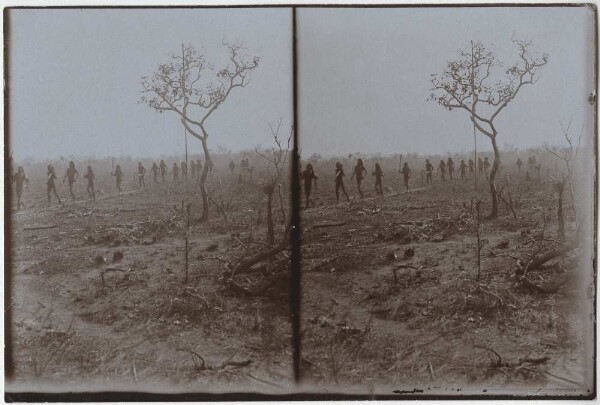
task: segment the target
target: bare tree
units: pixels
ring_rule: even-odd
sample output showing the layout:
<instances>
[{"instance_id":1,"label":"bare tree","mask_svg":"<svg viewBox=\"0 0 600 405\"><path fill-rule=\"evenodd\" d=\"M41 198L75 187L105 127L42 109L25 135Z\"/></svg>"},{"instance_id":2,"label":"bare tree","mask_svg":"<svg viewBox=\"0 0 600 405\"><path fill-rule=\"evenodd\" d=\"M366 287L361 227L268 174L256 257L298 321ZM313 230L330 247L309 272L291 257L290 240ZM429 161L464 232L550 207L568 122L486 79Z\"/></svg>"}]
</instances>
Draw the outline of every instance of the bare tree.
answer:
<instances>
[{"instance_id":1,"label":"bare tree","mask_svg":"<svg viewBox=\"0 0 600 405\"><path fill-rule=\"evenodd\" d=\"M201 176L199 180L203 204L201 221L208 220L209 210L209 198L205 185L211 160L207 142L209 135L206 125L207 120L219 106L227 100L233 89L247 86L250 78L249 74L258 66L259 58L246 56L242 44L223 43L229 53L229 62L226 67L216 72L203 55L197 52L192 45L181 45L181 54L171 54L168 62L159 65L155 72L150 76L143 76L141 81L142 87L142 96L140 101L159 112L172 111L179 115L182 123L190 134L201 141L203 147L205 162Z\"/></svg>"},{"instance_id":2,"label":"bare tree","mask_svg":"<svg viewBox=\"0 0 600 405\"><path fill-rule=\"evenodd\" d=\"M259 185L267 197L267 229L268 243L272 245L275 243L273 215L272 212L274 194L276 189L279 189L280 205L284 218L284 223L286 222L285 215L285 210L283 204L283 199L281 193L281 182L287 172L286 167L289 149L293 133L293 126L286 141L280 137L279 133L282 121L280 117L276 128L269 124L270 131L276 146L265 150L256 149L255 152L267 162L267 168L266 175L259 180Z\"/></svg>"},{"instance_id":3,"label":"bare tree","mask_svg":"<svg viewBox=\"0 0 600 405\"><path fill-rule=\"evenodd\" d=\"M577 146L575 148L570 132L572 121L572 115L567 124L561 121L560 123L563 135L567 141L568 147L560 149L556 147L550 147L546 146L545 149L563 162L567 171L566 180L568 180L569 186L569 194L571 201L571 208L575 221L577 221L577 215L575 201L575 189L573 176L574 166L579 150L583 133L584 127L583 125L578 140Z\"/></svg>"},{"instance_id":4,"label":"bare tree","mask_svg":"<svg viewBox=\"0 0 600 405\"><path fill-rule=\"evenodd\" d=\"M493 52L485 48L481 42L471 42L471 51L459 51L459 58L448 62L447 66L441 74L432 74L430 100L435 101L448 110L457 109L462 109L468 112L471 120L479 132L488 137L491 141L494 153L494 161L489 179L492 202L492 210L489 218L496 218L498 214L498 197L495 182L495 178L500 166L500 153L497 142L498 131L495 125L495 120L499 115L517 95L524 86L536 83L539 78L539 70L548 62L548 55L532 52L532 43L513 38L512 42L518 47L519 61L504 71L503 77L493 77L501 75L495 73L502 65L496 58Z\"/></svg>"}]
</instances>

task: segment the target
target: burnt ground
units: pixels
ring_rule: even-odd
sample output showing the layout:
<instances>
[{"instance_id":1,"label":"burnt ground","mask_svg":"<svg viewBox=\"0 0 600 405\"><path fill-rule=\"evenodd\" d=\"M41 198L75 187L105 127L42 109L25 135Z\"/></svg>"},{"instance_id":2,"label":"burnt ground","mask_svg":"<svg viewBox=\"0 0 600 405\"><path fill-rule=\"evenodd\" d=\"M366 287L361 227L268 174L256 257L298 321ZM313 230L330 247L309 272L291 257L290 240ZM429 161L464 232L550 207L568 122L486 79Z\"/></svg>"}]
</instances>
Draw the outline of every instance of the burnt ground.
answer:
<instances>
[{"instance_id":1,"label":"burnt ground","mask_svg":"<svg viewBox=\"0 0 600 405\"><path fill-rule=\"evenodd\" d=\"M13 213L12 247L12 344L16 378L6 386L8 391L104 389L148 390L153 391L247 391L280 392L288 389L291 376L291 337L287 294L250 297L231 290L222 280L227 265L263 249L266 225L260 223L260 210L264 199L257 187L226 177L222 181L212 180L211 189L218 188L228 217L227 221L212 207L212 219L206 224L193 223L199 216L199 190L191 185L187 195L184 185L153 185L147 180L148 188L137 192L127 183L128 191L116 196L112 182L100 183L97 202L90 201L81 180L77 185L78 200L68 201L66 186L58 187L65 204L48 206L42 181L31 184L25 195L26 210ZM185 195L192 201L189 241L189 280L185 284L185 214L180 207ZM48 229L29 229L47 226L56 226Z\"/></svg>"},{"instance_id":2,"label":"burnt ground","mask_svg":"<svg viewBox=\"0 0 600 405\"><path fill-rule=\"evenodd\" d=\"M331 190L322 187L333 179L322 178L316 195L317 207L302 211L302 308L303 390L322 392L422 392L426 394L536 393L580 395L589 393L591 322L589 307L594 291L581 283L582 253L577 248L528 274L530 279L554 292L540 293L527 288L514 277L517 259L527 260L536 252L557 248L556 199L548 182L528 183L517 177L512 188L518 220L502 204L498 220L484 220L489 208L487 189L474 192L473 182L454 181L397 194L388 188L384 198L374 196L367 182L367 197L337 204ZM167 184L115 194L109 181L103 183L96 202L89 201L80 183L78 201L48 207L42 182L32 182L26 196L27 210L13 213L12 250L12 343L16 378L6 386L9 391L34 390L123 389L167 392L196 391L238 391L288 392L292 377L292 359L287 283L253 297L230 288L222 278L230 265L265 248L264 197L257 186L226 177L213 183L226 208L227 221L212 207L212 219L206 224L194 223L200 214L198 203L191 207L189 281L185 283L185 215L181 210L181 199L199 202L198 190ZM481 277L476 279L475 215L470 202L482 199L482 228ZM238 284L250 286L271 274L278 259L257 267L260 271L237 276ZM567 216L567 237L573 238L573 218ZM276 208L277 232L282 232L284 222ZM355 195L355 186L347 181L348 192ZM58 190L66 197L64 186Z\"/></svg>"},{"instance_id":3,"label":"burnt ground","mask_svg":"<svg viewBox=\"0 0 600 405\"><path fill-rule=\"evenodd\" d=\"M557 240L556 199L548 182L528 183L517 177L513 188L518 220L501 203L499 219L485 220L490 208L487 188L475 193L473 181L436 182L433 186L416 188L409 193L394 193L389 187L384 198L375 196L371 183L365 183L366 197L358 199L355 184L346 180L351 202L336 203L333 190L316 191L316 207L303 210L302 269L302 324L303 370L308 386L328 391L391 393L395 390L428 394L528 394L577 395L590 393L592 373L590 359L593 323L589 305L593 299L593 287L582 286L582 264L578 248L530 273L529 278L555 292L541 293L525 287L514 276L517 259L528 260L538 249L544 252L561 245ZM471 200L481 199L481 276L476 280L477 267L475 210L471 208ZM572 237L574 225L569 217L567 237ZM320 184L333 184L333 178L320 179Z\"/></svg>"}]
</instances>

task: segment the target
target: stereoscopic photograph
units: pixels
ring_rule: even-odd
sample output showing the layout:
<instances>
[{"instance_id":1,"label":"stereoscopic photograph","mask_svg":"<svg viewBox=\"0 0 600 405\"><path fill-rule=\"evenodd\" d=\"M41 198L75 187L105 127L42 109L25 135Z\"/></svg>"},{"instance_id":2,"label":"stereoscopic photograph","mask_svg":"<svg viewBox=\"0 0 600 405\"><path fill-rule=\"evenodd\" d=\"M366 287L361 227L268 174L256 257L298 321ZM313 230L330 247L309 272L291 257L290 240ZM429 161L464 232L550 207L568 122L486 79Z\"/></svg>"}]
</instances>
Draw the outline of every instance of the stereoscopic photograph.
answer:
<instances>
[{"instance_id":1,"label":"stereoscopic photograph","mask_svg":"<svg viewBox=\"0 0 600 405\"><path fill-rule=\"evenodd\" d=\"M121 390L176 391L288 391L292 380L287 272L290 207L289 177L292 125L292 15L290 9L25 9L8 11L9 77L9 140L12 183L10 241L11 332L13 376L7 390L24 391Z\"/></svg>"},{"instance_id":2,"label":"stereoscopic photograph","mask_svg":"<svg viewBox=\"0 0 600 405\"><path fill-rule=\"evenodd\" d=\"M329 9L299 9L297 16L299 45L299 146L303 165L302 234L302 349L310 367L304 375L308 386L349 392L498 395L586 395L593 387L594 280L595 88L594 10L590 7L564 8L421 8Z\"/></svg>"},{"instance_id":3,"label":"stereoscopic photograph","mask_svg":"<svg viewBox=\"0 0 600 405\"><path fill-rule=\"evenodd\" d=\"M524 398L595 398L597 66L596 9L593 5L531 6L324 6L4 8L5 80L5 259L5 400L56 399L50 395L72 393L79 399L124 399L127 393L193 395L187 399L234 393L235 398L359 399Z\"/></svg>"}]
</instances>

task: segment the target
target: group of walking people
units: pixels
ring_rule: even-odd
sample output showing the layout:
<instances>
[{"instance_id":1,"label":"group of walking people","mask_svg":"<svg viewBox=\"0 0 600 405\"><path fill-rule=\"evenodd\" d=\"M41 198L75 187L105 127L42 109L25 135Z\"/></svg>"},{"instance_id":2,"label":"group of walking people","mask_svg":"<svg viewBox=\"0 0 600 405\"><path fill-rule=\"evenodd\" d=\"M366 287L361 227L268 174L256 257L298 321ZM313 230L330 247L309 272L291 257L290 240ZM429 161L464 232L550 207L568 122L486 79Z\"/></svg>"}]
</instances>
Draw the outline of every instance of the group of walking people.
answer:
<instances>
[{"instance_id":1,"label":"group of walking people","mask_svg":"<svg viewBox=\"0 0 600 405\"><path fill-rule=\"evenodd\" d=\"M188 173L187 163L184 161L180 163L174 162L171 171L167 171L167 165L163 159L159 163L153 162L152 166L150 170L155 184L159 184L159 177L165 184L167 175L173 175L173 182L179 182L180 178L187 179ZM29 181L22 166L19 166L12 177L12 182L15 183L15 189L17 200L17 211L25 207L22 198L24 188L28 186ZM46 187L48 203L51 203L53 195L57 199L59 204L62 204L62 200L59 195L57 189L57 184L58 177L55 169L53 165L48 165L46 175ZM74 188L75 184L80 176L74 162L70 160L63 179L63 184L67 182L70 196L72 200L76 199ZM86 191L92 200L96 200L96 176L92 168L89 164L83 177L86 181L87 186ZM146 188L145 178L147 171L142 162L139 161L135 172L136 188L141 189ZM122 193L122 185L124 173L119 163L110 174L115 178L118 193ZM200 178L203 166L200 160L192 160L189 171L191 178ZM208 168L209 172L212 171L213 164L209 164Z\"/></svg>"},{"instance_id":2,"label":"group of walking people","mask_svg":"<svg viewBox=\"0 0 600 405\"><path fill-rule=\"evenodd\" d=\"M304 185L305 197L305 205L307 209L310 205L314 206L314 201L311 199L313 182L316 188L316 182L318 178L311 163L307 163L305 170L301 171L301 179ZM338 161L335 165L335 192L338 203L340 196L340 191L343 193L347 201L351 201L346 189L344 181L345 173L342 163ZM361 198L365 196L362 188L362 184L368 172L364 165L363 159L358 158L351 175L351 180L356 179L357 188ZM371 175L375 177L375 190L378 195L383 195L383 181L384 173L379 163L375 163L375 168ZM402 175L404 180L404 185L408 193L409 190L409 180L411 176L411 169L406 161L399 171Z\"/></svg>"},{"instance_id":3,"label":"group of walking people","mask_svg":"<svg viewBox=\"0 0 600 405\"><path fill-rule=\"evenodd\" d=\"M441 181L446 181L448 175L448 180L453 180L455 169L455 164L451 156L445 161L441 159L436 169L429 159L426 159L424 171L427 185L433 184L433 174L436 170L440 175ZM307 163L305 170L300 170L302 183L304 187L305 207L314 206L314 202L312 198L313 183L316 188L316 182L318 178L311 163ZM345 172L342 163L338 161L335 165L335 192L337 201L339 202L340 196L340 191L344 195L347 201L351 201L344 183ZM367 170L362 159L358 158L351 174L351 180L356 179L358 193L361 199L364 195L362 184L368 174ZM460 173L460 178L464 180L475 176L475 163L473 159L469 159L467 164L464 159L459 162L458 169ZM375 163L374 171L370 174L375 177L375 182L374 187L376 194L383 196L383 183L384 173L379 163ZM400 163L399 173L402 175L403 183L406 192L410 192L410 180L412 176L412 172L408 162ZM477 159L477 168L479 175L489 178L489 170L491 166L488 157ZM399 160L402 161L402 155Z\"/></svg>"},{"instance_id":4,"label":"group of walking people","mask_svg":"<svg viewBox=\"0 0 600 405\"><path fill-rule=\"evenodd\" d=\"M168 175L173 175L173 181L177 183L180 179L187 180L188 174L188 166L186 162L174 162L169 172L166 162L162 159L158 164L153 162L150 170L154 184L165 183ZM477 168L473 159L461 160L458 166L460 178L464 180L475 176L476 168L479 175L488 178L491 165L487 157L477 159ZM433 184L433 172L438 171L441 181L445 181L448 174L448 180L452 180L455 172L455 164L452 158L448 157L447 161L441 160L435 169L429 159L426 159L424 171L427 186ZM313 183L316 188L318 178L311 163L307 163L305 170L300 170L301 181L304 187L306 207L315 206L312 197ZM17 210L25 207L22 201L23 188L27 186L28 179L22 166L19 166L12 180L16 186ZM345 186L344 179L346 175L342 163L338 161L335 165L335 193L338 203L341 192L349 202L350 198ZM356 179L357 188L360 198L364 197L362 184L368 174L363 160L358 158L351 174L351 180ZM57 176L52 165L47 166L47 201L51 204L51 198L55 195L60 205L62 201L56 189ZM74 185L79 177L79 173L71 160L63 178L63 185L67 180L71 199L75 201ZM374 169L371 175L375 177L374 187L376 194L383 196L383 183L384 173L379 163L375 163ZM96 177L92 168L89 164L84 177L87 183L86 192L95 201L96 194L95 183ZM400 172L406 192L410 191L409 185L412 174L408 161L400 164ZM139 162L135 173L137 189L146 188L145 177L147 171L142 162ZM203 167L200 160L192 160L189 169L189 173L192 179L201 179ZM121 193L124 173L118 163L110 175L115 177L117 191ZM527 161L530 168L540 169L535 156L530 156ZM249 162L247 158L241 161L241 169L251 172ZM236 166L234 162L230 160L229 169L233 173ZM519 172L523 163L519 157L516 162ZM210 174L214 166L210 160L207 169Z\"/></svg>"}]
</instances>

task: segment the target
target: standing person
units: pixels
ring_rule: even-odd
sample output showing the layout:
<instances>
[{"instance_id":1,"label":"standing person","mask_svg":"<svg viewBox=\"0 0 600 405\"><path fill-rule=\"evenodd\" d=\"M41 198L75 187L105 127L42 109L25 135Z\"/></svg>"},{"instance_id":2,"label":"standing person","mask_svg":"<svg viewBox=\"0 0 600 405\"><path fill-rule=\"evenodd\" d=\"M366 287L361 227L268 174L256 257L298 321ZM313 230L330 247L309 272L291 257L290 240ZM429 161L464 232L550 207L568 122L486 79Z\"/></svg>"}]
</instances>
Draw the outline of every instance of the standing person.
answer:
<instances>
[{"instance_id":1,"label":"standing person","mask_svg":"<svg viewBox=\"0 0 600 405\"><path fill-rule=\"evenodd\" d=\"M118 163L113 174L112 172L111 175L115 176L116 180L116 186L118 190L119 194L120 194L122 190L121 189L122 180L123 176L123 172L119 164Z\"/></svg>"},{"instance_id":2,"label":"standing person","mask_svg":"<svg viewBox=\"0 0 600 405\"><path fill-rule=\"evenodd\" d=\"M411 171L407 162L405 162L401 171L400 172L403 176L403 180L405 188L406 188L406 192L409 192L409 180L411 176Z\"/></svg>"},{"instance_id":3,"label":"standing person","mask_svg":"<svg viewBox=\"0 0 600 405\"><path fill-rule=\"evenodd\" d=\"M354 168L351 178L351 180L355 177L356 177L357 185L359 193L361 197L364 197L364 194L362 190L361 185L365 175L367 174L367 170L364 166L362 159L359 158L355 167Z\"/></svg>"},{"instance_id":4,"label":"standing person","mask_svg":"<svg viewBox=\"0 0 600 405\"><path fill-rule=\"evenodd\" d=\"M442 160L441 160L438 166L438 170L440 171L441 175L441 180L444 181L445 181L446 163Z\"/></svg>"},{"instance_id":5,"label":"standing person","mask_svg":"<svg viewBox=\"0 0 600 405\"><path fill-rule=\"evenodd\" d=\"M138 162L138 188L145 188L145 176L146 170L142 163L143 162Z\"/></svg>"},{"instance_id":6,"label":"standing person","mask_svg":"<svg viewBox=\"0 0 600 405\"><path fill-rule=\"evenodd\" d=\"M76 180L79 176L79 174L75 167L74 162L70 161L65 175L63 179L63 185L65 181L68 178L68 182L69 190L72 200L75 200L75 196L73 192L73 186Z\"/></svg>"},{"instance_id":7,"label":"standing person","mask_svg":"<svg viewBox=\"0 0 600 405\"><path fill-rule=\"evenodd\" d=\"M486 178L490 178L488 176L488 171L490 167L490 163L487 156L486 158L485 156L483 164L484 173Z\"/></svg>"},{"instance_id":8,"label":"standing person","mask_svg":"<svg viewBox=\"0 0 600 405\"><path fill-rule=\"evenodd\" d=\"M91 195L93 200L95 201L95 187L94 183L95 179L95 175L91 167L92 166L88 166L86 175L83 177L87 179L87 191L88 195Z\"/></svg>"},{"instance_id":9,"label":"standing person","mask_svg":"<svg viewBox=\"0 0 600 405\"><path fill-rule=\"evenodd\" d=\"M180 166L181 170L182 180L187 180L187 163L186 165L185 161L182 161Z\"/></svg>"},{"instance_id":10,"label":"standing person","mask_svg":"<svg viewBox=\"0 0 600 405\"><path fill-rule=\"evenodd\" d=\"M160 171L162 179L162 182L164 185L165 181L165 176L167 173L167 166L163 159L160 162Z\"/></svg>"},{"instance_id":11,"label":"standing person","mask_svg":"<svg viewBox=\"0 0 600 405\"><path fill-rule=\"evenodd\" d=\"M376 193L383 196L382 179L383 181L384 174L378 162L375 165L375 171L371 174L376 177L375 178L375 189Z\"/></svg>"},{"instance_id":12,"label":"standing person","mask_svg":"<svg viewBox=\"0 0 600 405\"><path fill-rule=\"evenodd\" d=\"M468 168L469 166L469 177L473 177L475 174L474 166L475 166L473 159L469 159Z\"/></svg>"},{"instance_id":13,"label":"standing person","mask_svg":"<svg viewBox=\"0 0 600 405\"><path fill-rule=\"evenodd\" d=\"M434 168L429 159L426 159L425 169L426 173L426 184L432 184L432 175Z\"/></svg>"},{"instance_id":14,"label":"standing person","mask_svg":"<svg viewBox=\"0 0 600 405\"><path fill-rule=\"evenodd\" d=\"M57 197L59 204L63 204L58 194L57 193L55 181L57 178L54 168L52 165L48 165L47 170L47 190L48 202L51 203L51 191Z\"/></svg>"},{"instance_id":15,"label":"standing person","mask_svg":"<svg viewBox=\"0 0 600 405\"><path fill-rule=\"evenodd\" d=\"M206 163L208 167L207 166L208 172L211 176L212 175L212 171L214 167L214 162L213 164L212 160L207 160L207 163Z\"/></svg>"},{"instance_id":16,"label":"standing person","mask_svg":"<svg viewBox=\"0 0 600 405\"><path fill-rule=\"evenodd\" d=\"M316 187L318 178L314 172L312 164L308 163L305 170L301 174L301 179L304 180L304 186L306 202L306 208L309 208L309 204L312 203L313 207L315 206L314 202L311 198L312 188L313 181Z\"/></svg>"},{"instance_id":17,"label":"standing person","mask_svg":"<svg viewBox=\"0 0 600 405\"><path fill-rule=\"evenodd\" d=\"M481 177L483 174L484 164L482 159L480 158L478 158L478 162L477 164L478 168L478 172Z\"/></svg>"},{"instance_id":18,"label":"standing person","mask_svg":"<svg viewBox=\"0 0 600 405\"><path fill-rule=\"evenodd\" d=\"M196 176L196 164L194 160L192 158L191 162L190 167L191 178L194 179Z\"/></svg>"},{"instance_id":19,"label":"standing person","mask_svg":"<svg viewBox=\"0 0 600 405\"><path fill-rule=\"evenodd\" d=\"M159 168L155 161L153 164L151 168L151 172L153 176L153 180L155 184L156 184L160 183L158 181Z\"/></svg>"},{"instance_id":20,"label":"standing person","mask_svg":"<svg viewBox=\"0 0 600 405\"><path fill-rule=\"evenodd\" d=\"M447 163L447 167L450 180L452 180L453 179L454 163L451 157L449 157Z\"/></svg>"},{"instance_id":21,"label":"standing person","mask_svg":"<svg viewBox=\"0 0 600 405\"><path fill-rule=\"evenodd\" d=\"M229 164L229 167L232 175L234 173L235 165L235 164L232 159Z\"/></svg>"},{"instance_id":22,"label":"standing person","mask_svg":"<svg viewBox=\"0 0 600 405\"><path fill-rule=\"evenodd\" d=\"M460 165L459 167L460 171L461 179L465 180L466 178L466 172L467 166L464 160L462 160L460 161Z\"/></svg>"},{"instance_id":23,"label":"standing person","mask_svg":"<svg viewBox=\"0 0 600 405\"><path fill-rule=\"evenodd\" d=\"M176 182L180 181L179 180L179 168L176 161L175 163L174 161L172 171L171 173L173 174L173 180Z\"/></svg>"},{"instance_id":24,"label":"standing person","mask_svg":"<svg viewBox=\"0 0 600 405\"><path fill-rule=\"evenodd\" d=\"M25 205L21 202L24 185L26 185L29 181L26 175L22 166L19 166L16 173L13 176L12 180L15 184L16 193L17 199L17 211L19 211L22 205L25 210Z\"/></svg>"},{"instance_id":25,"label":"standing person","mask_svg":"<svg viewBox=\"0 0 600 405\"><path fill-rule=\"evenodd\" d=\"M339 193L340 187L346 197L348 202L350 201L349 197L345 189L343 178L345 175L342 164L340 162L336 162L335 177L335 187L336 197L339 204Z\"/></svg>"},{"instance_id":26,"label":"standing person","mask_svg":"<svg viewBox=\"0 0 600 405\"><path fill-rule=\"evenodd\" d=\"M521 170L522 162L520 158L518 158L516 162L516 166L517 166L519 173Z\"/></svg>"}]
</instances>

